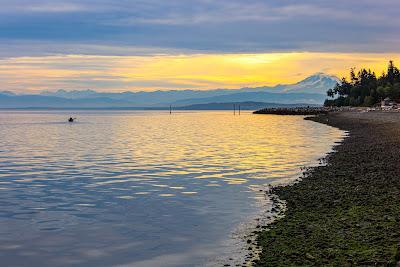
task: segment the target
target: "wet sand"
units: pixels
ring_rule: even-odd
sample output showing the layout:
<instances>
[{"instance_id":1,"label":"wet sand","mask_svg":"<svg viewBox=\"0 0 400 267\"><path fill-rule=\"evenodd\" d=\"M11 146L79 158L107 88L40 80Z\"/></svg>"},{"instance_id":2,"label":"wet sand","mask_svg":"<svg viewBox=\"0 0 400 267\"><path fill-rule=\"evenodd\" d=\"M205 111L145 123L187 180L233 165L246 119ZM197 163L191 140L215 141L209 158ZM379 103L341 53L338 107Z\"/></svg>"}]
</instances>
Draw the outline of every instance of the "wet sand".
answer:
<instances>
[{"instance_id":1,"label":"wet sand","mask_svg":"<svg viewBox=\"0 0 400 267\"><path fill-rule=\"evenodd\" d=\"M256 266L395 266L400 257L400 113L390 112L341 112L321 115L310 119L318 122L325 123L349 132L349 136L335 148L335 152L326 157L326 165L309 169L301 182L289 186L275 188L272 193L277 195L282 200L286 201L285 217L272 224L265 230L258 232L257 245L263 249L259 259L254 262Z\"/></svg>"}]
</instances>

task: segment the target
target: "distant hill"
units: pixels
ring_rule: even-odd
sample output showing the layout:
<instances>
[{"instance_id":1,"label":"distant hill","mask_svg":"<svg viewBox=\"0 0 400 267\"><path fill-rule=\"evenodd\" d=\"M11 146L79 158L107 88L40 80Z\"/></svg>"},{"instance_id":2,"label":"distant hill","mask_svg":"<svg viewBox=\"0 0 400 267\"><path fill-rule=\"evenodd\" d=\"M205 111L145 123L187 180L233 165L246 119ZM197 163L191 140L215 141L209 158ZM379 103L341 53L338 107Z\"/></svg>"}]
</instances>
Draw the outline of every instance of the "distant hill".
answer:
<instances>
[{"instance_id":1,"label":"distant hill","mask_svg":"<svg viewBox=\"0 0 400 267\"><path fill-rule=\"evenodd\" d=\"M276 103L283 104L310 104L317 105L322 104L326 97L326 90L334 87L339 80L337 77L332 76L321 73L318 73L295 84L287 85L279 85L271 87L266 86L253 88L231 89L201 90L176 90L168 91L138 92L107 93L97 92L93 90L71 91L62 90L54 91L44 91L37 95L17 95L11 92L7 91L0 92L0 108L20 108L33 107L56 108L96 108L143 107L159 108L171 105L178 107L193 105L215 103L254 102Z\"/></svg>"},{"instance_id":2,"label":"distant hill","mask_svg":"<svg viewBox=\"0 0 400 267\"><path fill-rule=\"evenodd\" d=\"M181 100L173 103L174 106L180 106L197 104L208 103L237 102L268 102L286 104L322 104L326 97L325 95L321 94L295 93L280 93L258 92L242 92L240 93L234 93L212 97L204 98L194 98Z\"/></svg>"}]
</instances>

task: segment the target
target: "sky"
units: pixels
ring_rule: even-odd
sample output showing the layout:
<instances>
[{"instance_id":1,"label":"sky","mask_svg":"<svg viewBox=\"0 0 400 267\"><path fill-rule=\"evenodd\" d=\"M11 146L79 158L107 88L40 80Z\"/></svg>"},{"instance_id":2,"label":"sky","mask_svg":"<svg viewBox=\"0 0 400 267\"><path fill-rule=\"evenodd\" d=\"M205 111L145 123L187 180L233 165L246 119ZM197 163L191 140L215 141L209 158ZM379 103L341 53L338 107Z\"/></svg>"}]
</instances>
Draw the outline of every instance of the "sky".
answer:
<instances>
[{"instance_id":1,"label":"sky","mask_svg":"<svg viewBox=\"0 0 400 267\"><path fill-rule=\"evenodd\" d=\"M0 0L0 89L18 92L34 92L60 89L73 90L93 89L99 91L136 91L232 88L293 83L317 72L323 72L341 77L346 76L351 67L368 67L379 73L385 69L390 58L400 63L398 48L400 44L400 0L337 0L333 1L313 0L160 0Z\"/></svg>"}]
</instances>

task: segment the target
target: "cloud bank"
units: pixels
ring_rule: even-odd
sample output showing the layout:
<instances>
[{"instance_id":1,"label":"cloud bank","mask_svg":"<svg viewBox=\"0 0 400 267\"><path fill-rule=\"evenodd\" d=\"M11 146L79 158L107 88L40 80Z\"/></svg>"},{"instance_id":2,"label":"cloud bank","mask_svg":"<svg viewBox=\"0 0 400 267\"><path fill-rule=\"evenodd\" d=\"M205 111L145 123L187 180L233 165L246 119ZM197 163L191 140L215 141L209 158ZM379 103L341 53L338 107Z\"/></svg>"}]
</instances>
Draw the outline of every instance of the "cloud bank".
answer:
<instances>
[{"instance_id":1,"label":"cloud bank","mask_svg":"<svg viewBox=\"0 0 400 267\"><path fill-rule=\"evenodd\" d=\"M185 89L190 88L207 89L219 87L230 88L292 82L318 71L324 71L338 76L345 75L350 67L369 66L381 72L389 59L396 60L400 39L400 19L398 15L400 1L388 0L338 0L334 1L320 0L217 0L36 0L0 0L0 74L1 90L28 91L47 89L95 89L104 91Z\"/></svg>"},{"instance_id":2,"label":"cloud bank","mask_svg":"<svg viewBox=\"0 0 400 267\"><path fill-rule=\"evenodd\" d=\"M124 47L137 48L143 47L170 50L194 51L226 53L247 52L307 51L332 52L396 52L396 47L400 42L400 17L396 15L400 9L400 2L388 0L378 1L348 1L340 0L334 1L294 0L270 1L222 0L218 1L202 0L130 0L80 0L60 1L36 0L2 0L0 12L0 39L3 45L8 43L48 45L52 47L51 52L63 53L65 47L76 54L87 53L83 46L106 46L112 48ZM10 50L10 54L19 52ZM132 50L125 53L132 55ZM114 50L108 50L111 55ZM43 53L50 52L43 49Z\"/></svg>"}]
</instances>

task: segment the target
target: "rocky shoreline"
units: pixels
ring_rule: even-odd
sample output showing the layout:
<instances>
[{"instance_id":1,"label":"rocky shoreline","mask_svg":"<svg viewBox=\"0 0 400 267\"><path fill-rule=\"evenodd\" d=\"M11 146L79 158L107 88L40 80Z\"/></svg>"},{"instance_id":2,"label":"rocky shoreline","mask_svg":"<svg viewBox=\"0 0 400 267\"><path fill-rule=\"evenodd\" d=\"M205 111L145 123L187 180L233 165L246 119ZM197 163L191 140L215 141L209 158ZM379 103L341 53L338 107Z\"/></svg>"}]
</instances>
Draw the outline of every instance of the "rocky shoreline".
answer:
<instances>
[{"instance_id":1,"label":"rocky shoreline","mask_svg":"<svg viewBox=\"0 0 400 267\"><path fill-rule=\"evenodd\" d=\"M252 114L260 114L281 115L304 115L308 116L311 115L326 114L330 111L334 110L330 108L320 107L297 107L295 108L267 108L252 112L254 113Z\"/></svg>"},{"instance_id":2,"label":"rocky shoreline","mask_svg":"<svg viewBox=\"0 0 400 267\"><path fill-rule=\"evenodd\" d=\"M335 147L335 152L326 157L326 165L312 168L306 172L303 181L287 186L274 188L271 193L278 196L280 200L286 201L285 216L263 229L256 230L257 238L255 245L263 250L257 259L253 261L255 266L395 266L400 258L400 114L387 112L334 112L336 113L322 114L308 119L333 126L351 133L341 144Z\"/></svg>"}]
</instances>

